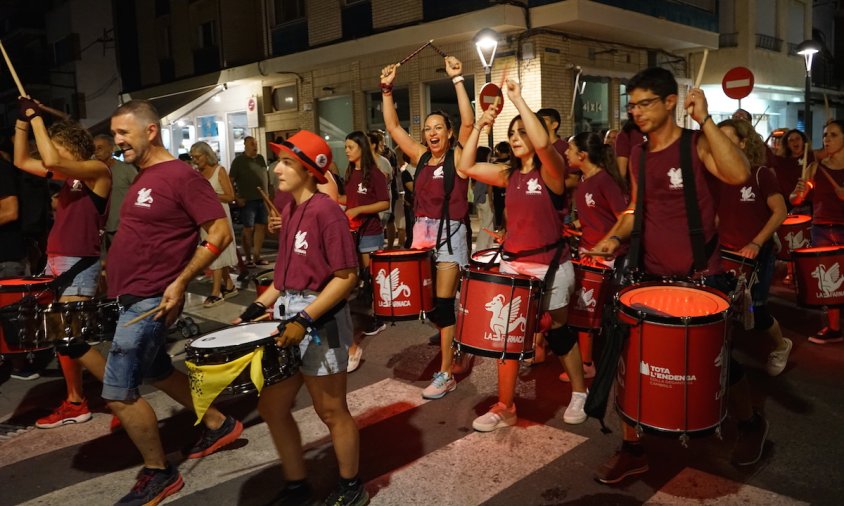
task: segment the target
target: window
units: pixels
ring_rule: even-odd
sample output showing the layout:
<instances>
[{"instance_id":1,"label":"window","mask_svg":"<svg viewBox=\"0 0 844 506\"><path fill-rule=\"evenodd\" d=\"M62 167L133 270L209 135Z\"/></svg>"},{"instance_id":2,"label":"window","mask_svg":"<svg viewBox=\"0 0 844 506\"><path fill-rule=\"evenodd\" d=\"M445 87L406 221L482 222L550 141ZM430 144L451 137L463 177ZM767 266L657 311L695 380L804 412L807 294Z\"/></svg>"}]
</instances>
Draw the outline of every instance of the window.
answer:
<instances>
[{"instance_id":1,"label":"window","mask_svg":"<svg viewBox=\"0 0 844 506\"><path fill-rule=\"evenodd\" d=\"M304 0L274 0L275 22L276 25L303 18L306 16Z\"/></svg>"},{"instance_id":2,"label":"window","mask_svg":"<svg viewBox=\"0 0 844 506\"><path fill-rule=\"evenodd\" d=\"M298 110L298 97L296 84L292 84L275 87L272 91L273 110L274 112L287 111L293 111Z\"/></svg>"},{"instance_id":3,"label":"window","mask_svg":"<svg viewBox=\"0 0 844 506\"><path fill-rule=\"evenodd\" d=\"M581 82L581 89L575 100L575 119L574 128L576 134L587 131L600 132L604 129L609 128L609 83L607 78L584 76Z\"/></svg>"},{"instance_id":4,"label":"window","mask_svg":"<svg viewBox=\"0 0 844 506\"><path fill-rule=\"evenodd\" d=\"M198 30L198 47L200 48L217 47L216 20L211 20L199 25Z\"/></svg>"}]
</instances>

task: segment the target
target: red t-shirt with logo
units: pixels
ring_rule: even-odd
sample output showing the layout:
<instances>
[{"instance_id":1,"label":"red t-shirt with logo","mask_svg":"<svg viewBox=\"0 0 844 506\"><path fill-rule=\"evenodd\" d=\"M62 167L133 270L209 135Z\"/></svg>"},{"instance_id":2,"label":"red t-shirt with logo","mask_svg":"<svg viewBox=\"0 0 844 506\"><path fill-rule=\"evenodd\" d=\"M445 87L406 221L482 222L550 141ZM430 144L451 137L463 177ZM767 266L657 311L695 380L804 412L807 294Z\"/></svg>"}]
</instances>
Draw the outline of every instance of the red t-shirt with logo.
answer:
<instances>
[{"instance_id":1,"label":"red t-shirt with logo","mask_svg":"<svg viewBox=\"0 0 844 506\"><path fill-rule=\"evenodd\" d=\"M273 203L275 207L279 212L279 213L283 213L285 207L294 201L294 199L290 193L281 190L276 188L274 194L273 199Z\"/></svg>"},{"instance_id":2,"label":"red t-shirt with logo","mask_svg":"<svg viewBox=\"0 0 844 506\"><path fill-rule=\"evenodd\" d=\"M347 217L335 201L323 193L316 193L313 197L298 205L294 203L285 207L282 213L282 227L279 232L279 248L274 275L274 286L278 289L321 291L332 278L336 271L357 267L357 252L354 240L349 230Z\"/></svg>"},{"instance_id":3,"label":"red t-shirt with logo","mask_svg":"<svg viewBox=\"0 0 844 506\"><path fill-rule=\"evenodd\" d=\"M684 196L682 175L680 167L680 138L672 144L659 152L648 152L646 156L645 211L643 238L644 253L643 257L645 273L662 276L687 276L693 267L693 256ZM715 218L717 179L707 170L697 154L696 147L700 132L696 131L693 136L691 157L697 192L697 202L700 212L706 243L716 235ZM630 158L631 175L638 182L640 155L643 145L633 147ZM722 273L719 248L715 248L708 261L708 274Z\"/></svg>"},{"instance_id":4,"label":"red t-shirt with logo","mask_svg":"<svg viewBox=\"0 0 844 506\"><path fill-rule=\"evenodd\" d=\"M731 185L719 181L720 194L717 213L719 217L719 240L723 247L732 250L737 251L750 243L764 226L770 218L771 212L766 201L770 196L781 193L778 181L772 169L762 166L756 168L745 183L738 185Z\"/></svg>"},{"instance_id":5,"label":"red t-shirt with logo","mask_svg":"<svg viewBox=\"0 0 844 506\"><path fill-rule=\"evenodd\" d=\"M555 195L550 192L543 179L540 170L534 169L527 173L513 172L509 177L505 200L505 210L507 214L507 235L503 245L506 252L515 253L537 249L554 244L562 238L563 221L559 210L566 195ZM555 258L555 249L520 257L516 261L548 265L561 259L569 258L569 251L567 243L565 243L560 257Z\"/></svg>"},{"instance_id":6,"label":"red t-shirt with logo","mask_svg":"<svg viewBox=\"0 0 844 506\"><path fill-rule=\"evenodd\" d=\"M844 224L844 202L837 197L833 186L826 174L833 178L839 187L844 187L844 170L833 170L820 163L813 179L815 185L812 193L813 213L813 222L819 224Z\"/></svg>"},{"instance_id":7,"label":"red t-shirt with logo","mask_svg":"<svg viewBox=\"0 0 844 506\"><path fill-rule=\"evenodd\" d=\"M581 225L582 235L579 246L584 249L592 249L609 231L616 224L618 217L629 205L629 198L618 185L609 173L604 170L600 170L589 178L583 179L575 190L574 197L578 212L578 217Z\"/></svg>"},{"instance_id":8,"label":"red t-shirt with logo","mask_svg":"<svg viewBox=\"0 0 844 506\"><path fill-rule=\"evenodd\" d=\"M562 159L564 168L564 173L566 178L570 176L576 176L580 177L582 173L579 168L571 167L568 163L565 153L568 147L568 143L561 138L558 138L552 145L559 154ZM572 206L573 193L569 191L570 192L566 192L564 207L559 211L565 222L565 219L571 212L573 205Z\"/></svg>"},{"instance_id":9,"label":"red t-shirt with logo","mask_svg":"<svg viewBox=\"0 0 844 506\"><path fill-rule=\"evenodd\" d=\"M120 212L120 224L109 252L107 264L108 288L110 298L120 295L151 296L162 294L168 285L177 278L193 256L198 243L200 224L227 217L216 193L208 181L190 166L179 160L171 160L142 169L128 190Z\"/></svg>"},{"instance_id":10,"label":"red t-shirt with logo","mask_svg":"<svg viewBox=\"0 0 844 506\"><path fill-rule=\"evenodd\" d=\"M345 185L346 199L346 208L350 209L383 201L388 203L390 199L386 176L378 169L374 167L369 170L369 180L367 185L363 185L363 171L358 169L352 171ZM354 219L363 226L357 231L364 236L381 234L383 230L378 213L371 214L360 214Z\"/></svg>"},{"instance_id":11,"label":"red t-shirt with logo","mask_svg":"<svg viewBox=\"0 0 844 506\"><path fill-rule=\"evenodd\" d=\"M47 254L54 255L78 257L99 256L101 241L99 231L104 228L108 210L108 204L104 213L99 213L92 199L92 191L86 187L83 181L76 179L66 179L57 196L57 207L53 226L48 237L47 248Z\"/></svg>"},{"instance_id":12,"label":"red t-shirt with logo","mask_svg":"<svg viewBox=\"0 0 844 506\"><path fill-rule=\"evenodd\" d=\"M643 143L645 139L642 133L636 129L632 129L628 131L622 130L617 135L614 148L616 157L624 157L630 159L632 151L634 147Z\"/></svg>"},{"instance_id":13,"label":"red t-shirt with logo","mask_svg":"<svg viewBox=\"0 0 844 506\"><path fill-rule=\"evenodd\" d=\"M803 168L802 157L792 158L794 157L784 157L772 155L773 164L772 166L775 171L781 193L787 197L794 191L798 180L802 175ZM811 150L808 155L808 159L807 163L811 164L814 160L814 155Z\"/></svg>"},{"instance_id":14,"label":"red t-shirt with logo","mask_svg":"<svg viewBox=\"0 0 844 506\"><path fill-rule=\"evenodd\" d=\"M442 206L445 195L443 162L436 165L426 165L415 175L414 192L415 215L419 217L425 217L433 219L442 219ZM455 173L454 185L449 200L449 219L461 221L468 215L468 179L464 179Z\"/></svg>"}]
</instances>

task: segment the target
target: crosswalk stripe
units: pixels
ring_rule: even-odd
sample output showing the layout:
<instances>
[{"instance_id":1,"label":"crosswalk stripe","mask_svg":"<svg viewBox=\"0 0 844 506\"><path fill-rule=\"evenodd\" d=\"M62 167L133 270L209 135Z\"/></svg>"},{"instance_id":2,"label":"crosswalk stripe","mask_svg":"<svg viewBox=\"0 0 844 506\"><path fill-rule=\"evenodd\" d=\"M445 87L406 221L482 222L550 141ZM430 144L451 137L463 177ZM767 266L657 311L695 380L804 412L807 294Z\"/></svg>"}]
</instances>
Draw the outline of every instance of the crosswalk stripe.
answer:
<instances>
[{"instance_id":1,"label":"crosswalk stripe","mask_svg":"<svg viewBox=\"0 0 844 506\"><path fill-rule=\"evenodd\" d=\"M180 468L186 485L176 497L183 497L257 471L265 467L277 464L278 458L266 424L261 423L246 429L241 437L249 440L247 449L220 452L196 461L186 461ZM346 401L360 428L371 425L426 403L421 397L421 388L391 379L386 379L349 393ZM101 504L106 497L116 499L125 494L139 469L131 468L104 475L54 491L23 503L29 505L59 504L66 506ZM306 448L315 444L322 444L328 441L330 433L310 406L296 411L294 415L301 432L303 444ZM160 404L156 410L163 409Z\"/></svg>"},{"instance_id":2,"label":"crosswalk stripe","mask_svg":"<svg viewBox=\"0 0 844 506\"><path fill-rule=\"evenodd\" d=\"M809 503L800 501L766 490L742 483L737 482L692 468L685 468L665 485L644 504L656 506L689 506L690 504L707 506L745 504L762 504L776 506L808 505Z\"/></svg>"},{"instance_id":3,"label":"crosswalk stripe","mask_svg":"<svg viewBox=\"0 0 844 506\"><path fill-rule=\"evenodd\" d=\"M545 425L527 424L521 420L517 426L490 433L472 433L428 454L406 466L368 482L366 487L372 498L371 505L456 504L481 504L584 442L588 438Z\"/></svg>"}]
</instances>

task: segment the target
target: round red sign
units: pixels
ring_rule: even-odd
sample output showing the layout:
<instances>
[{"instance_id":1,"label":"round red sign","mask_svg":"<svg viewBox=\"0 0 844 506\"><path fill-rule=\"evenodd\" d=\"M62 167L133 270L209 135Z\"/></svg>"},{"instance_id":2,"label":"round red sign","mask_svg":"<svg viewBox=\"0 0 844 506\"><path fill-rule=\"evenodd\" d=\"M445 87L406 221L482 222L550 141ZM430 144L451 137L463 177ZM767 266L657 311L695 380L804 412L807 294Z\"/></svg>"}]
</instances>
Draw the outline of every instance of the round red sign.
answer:
<instances>
[{"instance_id":1,"label":"round red sign","mask_svg":"<svg viewBox=\"0 0 844 506\"><path fill-rule=\"evenodd\" d=\"M736 67L729 70L725 75L722 81L722 88L724 92L729 98L736 99L741 99L747 97L752 91L754 84L754 75L747 67Z\"/></svg>"},{"instance_id":2,"label":"round red sign","mask_svg":"<svg viewBox=\"0 0 844 506\"><path fill-rule=\"evenodd\" d=\"M497 104L496 114L500 114L503 109L503 95L501 89L495 83L487 83L481 88L478 99L479 100L481 109L485 111L496 102L496 98L498 99Z\"/></svg>"},{"instance_id":3,"label":"round red sign","mask_svg":"<svg viewBox=\"0 0 844 506\"><path fill-rule=\"evenodd\" d=\"M255 97L250 97L248 101L247 106L249 111L254 111L256 107L256 102L254 98Z\"/></svg>"}]
</instances>

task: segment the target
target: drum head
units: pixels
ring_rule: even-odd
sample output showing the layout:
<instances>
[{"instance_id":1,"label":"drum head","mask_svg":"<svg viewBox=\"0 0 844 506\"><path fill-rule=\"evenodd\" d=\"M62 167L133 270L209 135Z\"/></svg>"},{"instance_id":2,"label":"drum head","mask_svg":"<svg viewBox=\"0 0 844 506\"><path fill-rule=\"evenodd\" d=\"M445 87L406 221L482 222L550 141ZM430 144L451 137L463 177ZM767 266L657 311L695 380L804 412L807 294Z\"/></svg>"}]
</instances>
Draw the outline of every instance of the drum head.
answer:
<instances>
[{"instance_id":1,"label":"drum head","mask_svg":"<svg viewBox=\"0 0 844 506\"><path fill-rule=\"evenodd\" d=\"M194 340L190 343L190 347L202 349L232 347L266 339L278 326L278 322L260 322L256 323L248 323L227 328L207 334Z\"/></svg>"},{"instance_id":2,"label":"drum head","mask_svg":"<svg viewBox=\"0 0 844 506\"><path fill-rule=\"evenodd\" d=\"M673 318L696 317L708 316L724 312L729 309L729 301L718 293L698 288L682 286L653 285L655 286L635 287L630 289L620 295L620 302L625 306L635 311L658 317Z\"/></svg>"},{"instance_id":3,"label":"drum head","mask_svg":"<svg viewBox=\"0 0 844 506\"><path fill-rule=\"evenodd\" d=\"M371 261L375 262L379 261L384 262L392 262L416 260L424 259L432 257L432 250L428 249L419 250L415 249L410 249L408 250L379 250L370 254Z\"/></svg>"},{"instance_id":4,"label":"drum head","mask_svg":"<svg viewBox=\"0 0 844 506\"><path fill-rule=\"evenodd\" d=\"M55 279L51 277L8 277L6 278L0 278L0 292L26 292L44 289L46 284L51 282Z\"/></svg>"},{"instance_id":5,"label":"drum head","mask_svg":"<svg viewBox=\"0 0 844 506\"><path fill-rule=\"evenodd\" d=\"M808 215L791 215L786 217L782 223L782 225L787 226L791 226L804 224L811 221L812 217Z\"/></svg>"},{"instance_id":6,"label":"drum head","mask_svg":"<svg viewBox=\"0 0 844 506\"><path fill-rule=\"evenodd\" d=\"M490 263L498 264L500 260L500 254L498 248L491 249L487 249L483 250L473 253L471 258L475 261L481 263Z\"/></svg>"}]
</instances>

